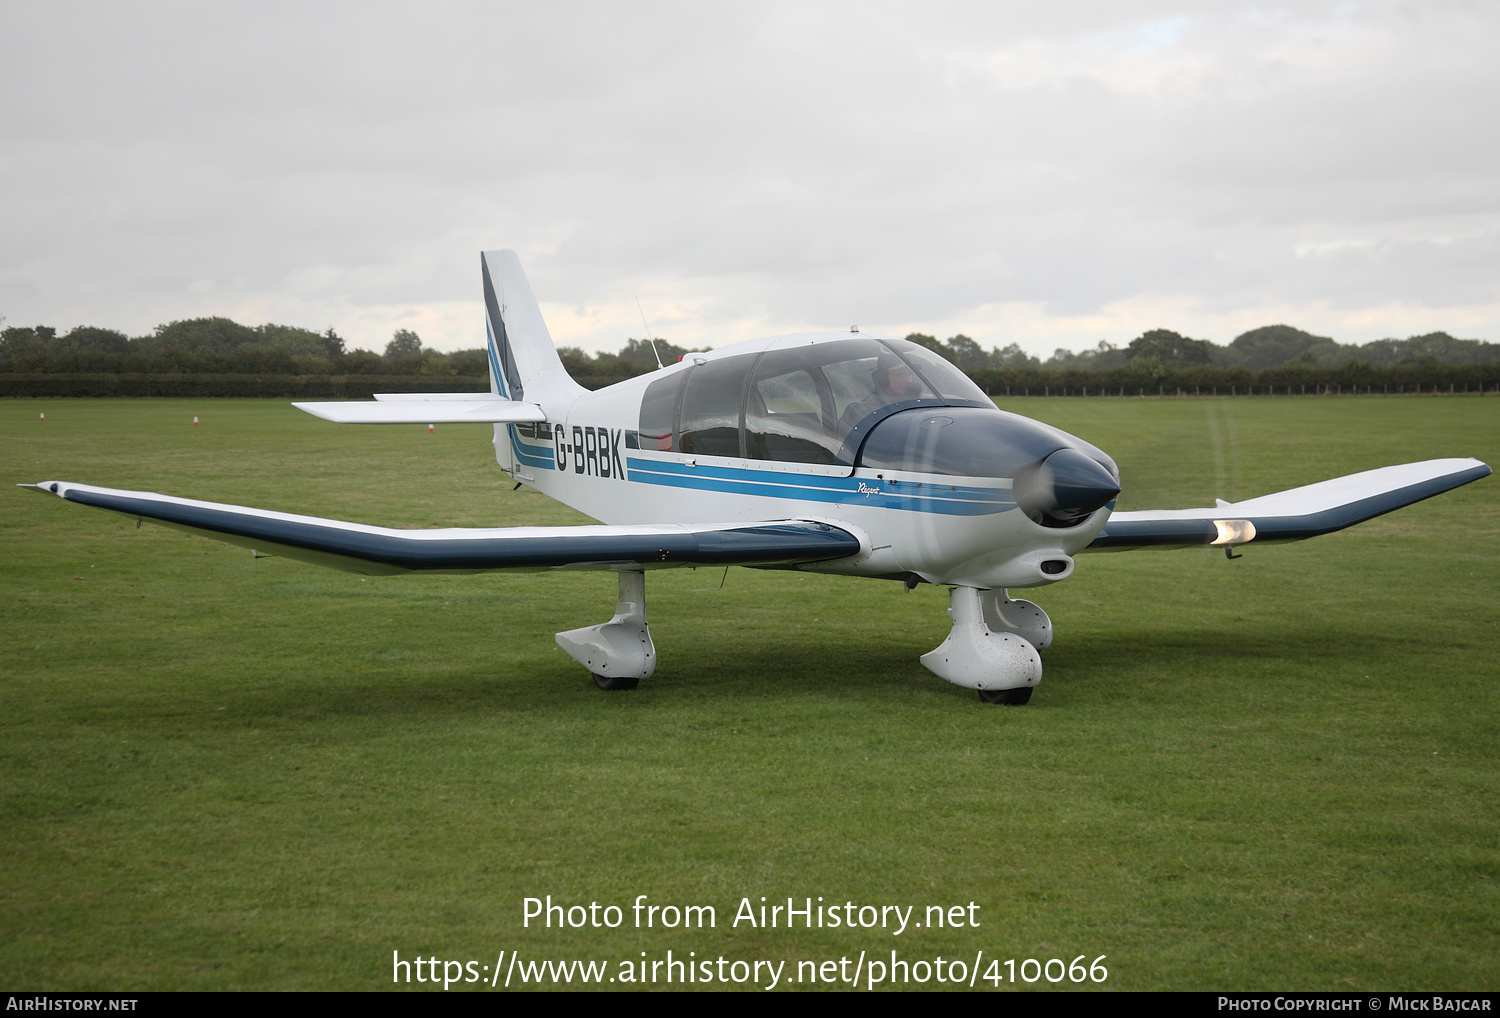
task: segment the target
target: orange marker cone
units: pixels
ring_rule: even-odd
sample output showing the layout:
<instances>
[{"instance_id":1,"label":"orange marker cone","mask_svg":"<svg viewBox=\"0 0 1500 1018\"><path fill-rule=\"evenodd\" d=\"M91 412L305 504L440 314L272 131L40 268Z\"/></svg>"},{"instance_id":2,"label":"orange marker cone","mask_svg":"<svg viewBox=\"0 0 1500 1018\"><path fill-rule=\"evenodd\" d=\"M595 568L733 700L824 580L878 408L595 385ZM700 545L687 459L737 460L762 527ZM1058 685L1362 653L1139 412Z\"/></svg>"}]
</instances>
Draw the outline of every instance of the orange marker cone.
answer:
<instances>
[{"instance_id":1,"label":"orange marker cone","mask_svg":"<svg viewBox=\"0 0 1500 1018\"><path fill-rule=\"evenodd\" d=\"M45 414L44 412L39 414L39 420L43 422L45 421Z\"/></svg>"},{"instance_id":2,"label":"orange marker cone","mask_svg":"<svg viewBox=\"0 0 1500 1018\"><path fill-rule=\"evenodd\" d=\"M198 428L199 424L199 419L196 414L193 418L193 426Z\"/></svg>"},{"instance_id":3,"label":"orange marker cone","mask_svg":"<svg viewBox=\"0 0 1500 1018\"><path fill-rule=\"evenodd\" d=\"M428 428L429 434L434 433L435 429L433 424L429 424Z\"/></svg>"}]
</instances>

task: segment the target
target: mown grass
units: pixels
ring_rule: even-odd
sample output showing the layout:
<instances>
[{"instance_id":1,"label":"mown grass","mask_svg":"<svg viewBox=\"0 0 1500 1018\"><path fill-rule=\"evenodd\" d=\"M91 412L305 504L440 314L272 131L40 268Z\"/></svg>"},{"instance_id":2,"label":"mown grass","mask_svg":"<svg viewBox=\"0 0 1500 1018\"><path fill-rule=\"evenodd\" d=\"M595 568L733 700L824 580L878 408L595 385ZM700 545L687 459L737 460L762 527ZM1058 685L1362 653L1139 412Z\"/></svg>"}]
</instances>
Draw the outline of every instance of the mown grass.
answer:
<instances>
[{"instance_id":1,"label":"mown grass","mask_svg":"<svg viewBox=\"0 0 1500 1018\"><path fill-rule=\"evenodd\" d=\"M362 578L232 548L9 487L0 498L0 736L0 983L34 989L386 988L392 953L490 962L502 948L531 957L637 959L640 953L806 960L898 950L906 957L1108 957L1110 988L1492 989L1500 983L1500 770L1495 682L1500 492L1492 478L1345 532L1299 545L1247 548L1238 562L1205 550L1084 556L1073 579L1035 594L1058 628L1042 685L1026 709L990 708L916 663L946 632L944 592L869 581L736 569L719 572L657 572L647 581L660 668L635 694L602 695L552 641L554 631L605 620L614 600L613 577L593 574ZM273 401L12 401L0 404L0 459L7 482L61 478L401 526L580 523L580 517L537 493L511 491L479 427L363 428L326 425ZM1244 497L1387 463L1458 454L1500 461L1500 401L1486 398L1018 400L1011 407L1096 441L1123 465L1125 509ZM915 905L979 903L978 930L732 929L735 905L758 898ZM548 895L565 902L714 904L715 930L522 929L521 898Z\"/></svg>"}]
</instances>

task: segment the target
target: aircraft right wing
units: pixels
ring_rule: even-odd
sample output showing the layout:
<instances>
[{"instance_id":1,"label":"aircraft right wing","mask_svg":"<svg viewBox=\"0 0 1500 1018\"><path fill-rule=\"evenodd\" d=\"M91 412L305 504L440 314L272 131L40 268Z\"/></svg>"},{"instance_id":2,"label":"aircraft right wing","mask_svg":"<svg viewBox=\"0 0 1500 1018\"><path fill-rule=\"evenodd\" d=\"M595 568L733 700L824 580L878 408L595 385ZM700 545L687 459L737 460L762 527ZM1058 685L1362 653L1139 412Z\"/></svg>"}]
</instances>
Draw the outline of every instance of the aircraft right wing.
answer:
<instances>
[{"instance_id":1,"label":"aircraft right wing","mask_svg":"<svg viewBox=\"0 0 1500 1018\"><path fill-rule=\"evenodd\" d=\"M1231 547L1254 541L1284 541L1299 540L1340 530L1489 475L1492 469L1479 460L1454 458L1431 460L1376 469L1234 503L1222 501L1214 508L1115 512L1087 550L1125 550L1147 547L1210 545Z\"/></svg>"},{"instance_id":2,"label":"aircraft right wing","mask_svg":"<svg viewBox=\"0 0 1500 1018\"><path fill-rule=\"evenodd\" d=\"M418 572L542 571L556 569L617 570L684 566L775 565L832 560L859 553L862 544L856 535L827 524L797 519L748 524L469 528L403 530L141 492L54 481L25 486L69 501L154 521L267 555L285 557L370 575Z\"/></svg>"}]
</instances>

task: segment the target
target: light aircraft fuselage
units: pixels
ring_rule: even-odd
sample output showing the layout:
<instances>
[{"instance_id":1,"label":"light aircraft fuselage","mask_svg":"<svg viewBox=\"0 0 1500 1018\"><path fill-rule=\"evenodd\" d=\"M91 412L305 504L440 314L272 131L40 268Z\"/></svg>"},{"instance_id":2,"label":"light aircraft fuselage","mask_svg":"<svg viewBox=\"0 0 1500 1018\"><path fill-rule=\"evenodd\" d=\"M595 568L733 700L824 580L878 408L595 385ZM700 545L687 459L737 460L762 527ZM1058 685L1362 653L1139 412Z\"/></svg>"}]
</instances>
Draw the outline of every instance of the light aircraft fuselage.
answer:
<instances>
[{"instance_id":1,"label":"light aircraft fuselage","mask_svg":"<svg viewBox=\"0 0 1500 1018\"><path fill-rule=\"evenodd\" d=\"M858 333L824 333L751 341L683 358L682 362L594 393L581 394L557 419L495 426L496 460L517 479L609 525L659 523L665 511L674 522L697 524L795 519L829 522L860 538L859 554L801 568L836 573L994 587L1031 587L1067 578L1073 555L1088 546L1105 524L1118 484L1114 462L1093 446L1057 429L999 410L969 379L942 358L910 342ZM1065 516L1057 502L1057 467L1062 459L1076 490ZM903 369L915 376L903 391L885 391L878 380ZM1031 500L1023 480L1032 476Z\"/></svg>"}]
</instances>

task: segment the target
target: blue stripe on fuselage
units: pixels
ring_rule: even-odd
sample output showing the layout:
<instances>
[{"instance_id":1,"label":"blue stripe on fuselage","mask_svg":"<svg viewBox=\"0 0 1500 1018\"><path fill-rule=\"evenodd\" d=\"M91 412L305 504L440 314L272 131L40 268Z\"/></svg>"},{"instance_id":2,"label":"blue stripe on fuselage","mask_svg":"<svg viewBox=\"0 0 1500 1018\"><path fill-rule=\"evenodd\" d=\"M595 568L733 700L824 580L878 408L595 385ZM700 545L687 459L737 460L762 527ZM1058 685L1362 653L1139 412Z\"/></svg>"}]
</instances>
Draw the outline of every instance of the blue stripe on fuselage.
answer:
<instances>
[{"instance_id":1,"label":"blue stripe on fuselage","mask_svg":"<svg viewBox=\"0 0 1500 1018\"><path fill-rule=\"evenodd\" d=\"M837 477L704 465L693 466L680 462L631 457L627 459L629 480L688 489L844 504L863 504L882 508L947 515L967 516L996 514L1016 507L1009 489L910 482L897 483L868 478Z\"/></svg>"},{"instance_id":2,"label":"blue stripe on fuselage","mask_svg":"<svg viewBox=\"0 0 1500 1018\"><path fill-rule=\"evenodd\" d=\"M506 426L509 432L511 444L518 462L536 468L550 470L556 469L555 454L551 446L537 447L525 442L520 439L516 425L511 424Z\"/></svg>"}]
</instances>

